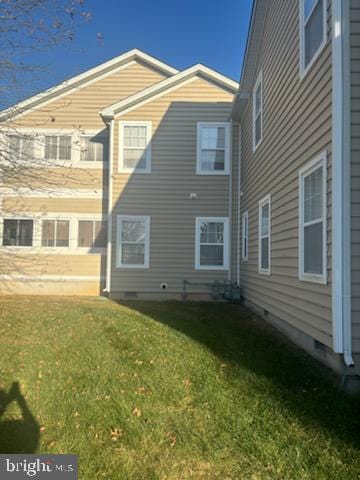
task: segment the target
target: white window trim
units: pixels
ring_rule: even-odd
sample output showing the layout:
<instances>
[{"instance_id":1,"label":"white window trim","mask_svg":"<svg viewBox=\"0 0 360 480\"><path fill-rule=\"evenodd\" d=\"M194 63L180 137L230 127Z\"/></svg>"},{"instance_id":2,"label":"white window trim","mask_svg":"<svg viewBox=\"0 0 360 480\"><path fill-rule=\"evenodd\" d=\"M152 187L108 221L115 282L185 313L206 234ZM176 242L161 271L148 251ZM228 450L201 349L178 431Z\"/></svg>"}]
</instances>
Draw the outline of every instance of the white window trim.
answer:
<instances>
[{"instance_id":1,"label":"white window trim","mask_svg":"<svg viewBox=\"0 0 360 480\"><path fill-rule=\"evenodd\" d=\"M85 217L79 216L78 218L77 216L75 223L73 227L73 235L76 243L75 247L77 251L91 254L92 253L96 254L98 253L102 254L106 250L106 246L107 240L105 243L104 247L82 247L78 245L79 227L79 222L82 221L92 221L93 223L97 221L103 222L107 222L108 221L106 217L101 217L97 218L94 216L90 218L89 217Z\"/></svg>"},{"instance_id":2,"label":"white window trim","mask_svg":"<svg viewBox=\"0 0 360 480\"><path fill-rule=\"evenodd\" d=\"M148 269L150 264L150 216L124 215L117 215L117 221L116 244L116 268L127 269ZM121 224L123 220L138 221L144 221L145 227L145 236L144 259L144 264L141 265L137 264L122 264L121 259L122 256L121 253L122 244L121 239L122 228Z\"/></svg>"},{"instance_id":3,"label":"white window trim","mask_svg":"<svg viewBox=\"0 0 360 480\"><path fill-rule=\"evenodd\" d=\"M41 237L40 242L42 250L43 249L56 249L57 253L60 249L61 250L65 251L69 249L71 244L70 237L71 239L71 218L61 217L63 218L42 218L41 221ZM60 221L68 221L69 223L69 236L68 241L69 239L69 245L66 247L62 246L62 247L55 246L57 245L51 246L43 246L42 243L43 237L42 239L43 223L45 221L55 221L54 238L55 243L56 242L57 226L57 222Z\"/></svg>"},{"instance_id":4,"label":"white window trim","mask_svg":"<svg viewBox=\"0 0 360 480\"><path fill-rule=\"evenodd\" d=\"M253 89L253 113L252 117L253 129L253 154L261 143L263 139L263 109L264 111L263 104L263 78L262 71L260 71ZM261 116L261 135L260 139L256 144L255 142L256 120L260 114ZM259 86L260 84L261 86L261 108L259 113L256 117L256 92Z\"/></svg>"},{"instance_id":5,"label":"white window trim","mask_svg":"<svg viewBox=\"0 0 360 480\"><path fill-rule=\"evenodd\" d=\"M45 213L33 212L27 212L26 216L10 212L0 212L0 250L10 253L14 251L20 254L41 255L77 255L102 254L106 254L106 247L91 248L85 247L77 247L78 220L95 220L104 221L107 219L101 214L94 214L61 212L49 212ZM3 245L3 219L16 219L33 220L33 243L31 247L21 246L9 246ZM69 233L69 247L42 247L42 220L70 220Z\"/></svg>"},{"instance_id":6,"label":"white window trim","mask_svg":"<svg viewBox=\"0 0 360 480\"><path fill-rule=\"evenodd\" d=\"M327 283L327 152L325 151L311 161L301 169L299 171L299 280L326 285ZM322 218L323 228L323 274L310 274L304 272L304 204L304 178L315 171L320 168L323 168L323 214Z\"/></svg>"},{"instance_id":7,"label":"white window trim","mask_svg":"<svg viewBox=\"0 0 360 480\"><path fill-rule=\"evenodd\" d=\"M76 163L79 168L94 169L98 169L107 168L109 157L105 160L95 161L85 161L81 160L81 138L85 137L90 138L97 137L95 136L109 139L108 135L102 131L101 132L95 131L90 131L89 130L80 132L76 137L76 140L79 144L79 153L75 152L76 158ZM109 144L108 147L109 149Z\"/></svg>"},{"instance_id":8,"label":"white window trim","mask_svg":"<svg viewBox=\"0 0 360 480\"><path fill-rule=\"evenodd\" d=\"M152 128L152 121L120 121L119 124L119 151L118 172L121 173L149 174L151 173L151 167L152 159L151 150ZM123 142L124 134L124 128L128 126L133 126L146 127L146 169L128 168L124 168L124 146Z\"/></svg>"},{"instance_id":9,"label":"white window trim","mask_svg":"<svg viewBox=\"0 0 360 480\"><path fill-rule=\"evenodd\" d=\"M323 50L327 42L328 33L327 32L327 0L323 0L323 39L318 49L309 64L305 67L305 28L306 24L304 16L305 10L305 0L299 0L299 18L300 40L300 81L304 78L311 69ZM317 0L313 7L312 11L309 14L308 19L313 12L319 1Z\"/></svg>"},{"instance_id":10,"label":"white window trim","mask_svg":"<svg viewBox=\"0 0 360 480\"><path fill-rule=\"evenodd\" d=\"M243 261L248 261L249 245L248 225L248 211L245 211L242 217L242 252L241 256ZM247 246L246 251L246 255L244 255L245 249L245 238L246 240ZM245 228L245 221L246 223L246 231ZM246 232L246 237L245 234L245 230Z\"/></svg>"},{"instance_id":11,"label":"white window trim","mask_svg":"<svg viewBox=\"0 0 360 480\"><path fill-rule=\"evenodd\" d=\"M269 194L262 198L259 202L259 219L258 230L259 228L258 237L258 274L269 275L271 274L271 195ZM262 223L262 209L267 203L269 206L269 218L268 235L269 243L268 241L269 247L269 260L268 258L269 268L264 270L261 266L262 252L262 244L261 240L266 237L262 237L261 231Z\"/></svg>"},{"instance_id":12,"label":"white window trim","mask_svg":"<svg viewBox=\"0 0 360 480\"><path fill-rule=\"evenodd\" d=\"M195 270L222 270L224 271L229 269L229 217L196 217L195 240ZM207 222L222 222L224 225L224 251L223 266L213 266L209 265L203 266L200 263L200 224Z\"/></svg>"},{"instance_id":13,"label":"white window trim","mask_svg":"<svg viewBox=\"0 0 360 480\"><path fill-rule=\"evenodd\" d=\"M196 175L229 175L230 167L230 122L197 122L197 144L196 167ZM225 129L224 148L224 170L218 170L212 171L202 170L201 165L201 131L203 127L221 127Z\"/></svg>"}]
</instances>

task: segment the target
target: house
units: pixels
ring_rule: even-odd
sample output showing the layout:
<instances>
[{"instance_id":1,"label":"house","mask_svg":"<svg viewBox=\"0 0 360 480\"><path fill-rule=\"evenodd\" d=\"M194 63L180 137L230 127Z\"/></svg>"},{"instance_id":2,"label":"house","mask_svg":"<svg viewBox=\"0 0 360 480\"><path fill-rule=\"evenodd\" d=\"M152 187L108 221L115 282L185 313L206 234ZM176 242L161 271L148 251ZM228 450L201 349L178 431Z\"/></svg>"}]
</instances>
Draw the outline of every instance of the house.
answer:
<instances>
[{"instance_id":1,"label":"house","mask_svg":"<svg viewBox=\"0 0 360 480\"><path fill-rule=\"evenodd\" d=\"M360 171L359 167L360 5L354 0L255 0L240 84L202 65L196 65L181 72L138 50L128 52L1 113L2 135L8 151L3 160L2 199L0 235L2 239L0 293L108 294L112 298L169 299L203 299L241 296L245 303L313 355L343 375L359 374L360 346Z\"/></svg>"}]
</instances>

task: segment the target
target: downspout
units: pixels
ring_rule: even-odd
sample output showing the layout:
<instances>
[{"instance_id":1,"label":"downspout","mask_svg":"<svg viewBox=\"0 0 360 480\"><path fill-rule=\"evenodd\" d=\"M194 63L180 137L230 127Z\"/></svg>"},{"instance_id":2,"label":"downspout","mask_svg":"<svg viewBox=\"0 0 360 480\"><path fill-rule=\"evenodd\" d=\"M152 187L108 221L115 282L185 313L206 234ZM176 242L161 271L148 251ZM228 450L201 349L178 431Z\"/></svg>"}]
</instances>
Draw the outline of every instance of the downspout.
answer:
<instances>
[{"instance_id":1,"label":"downspout","mask_svg":"<svg viewBox=\"0 0 360 480\"><path fill-rule=\"evenodd\" d=\"M351 205L350 190L350 119L349 104L350 100L349 83L350 69L349 62L349 0L333 0L333 8L332 15L333 19L332 58L333 93L332 104L333 177L332 188L332 206L333 210L332 227L332 249L333 271L332 294L333 330L333 342L334 352L343 354L344 361L347 366L353 366L352 349L351 314L351 268L350 209Z\"/></svg>"},{"instance_id":2,"label":"downspout","mask_svg":"<svg viewBox=\"0 0 360 480\"><path fill-rule=\"evenodd\" d=\"M106 267L106 285L104 290L108 295L111 291L111 269L112 261L111 263L112 247L112 199L113 187L112 183L113 165L113 161L114 129L114 119L111 119L109 126L110 131L109 134L109 148L108 171L108 203L107 226L107 244Z\"/></svg>"},{"instance_id":3,"label":"downspout","mask_svg":"<svg viewBox=\"0 0 360 480\"><path fill-rule=\"evenodd\" d=\"M232 272L232 230L233 232L232 223L232 190L233 192L232 183L233 159L233 122L234 121L230 120L230 140L229 138L230 146L230 158L229 173L229 177L228 196L229 194L228 202L228 206L229 228L229 237L228 241L229 255L228 281L231 282Z\"/></svg>"},{"instance_id":4,"label":"downspout","mask_svg":"<svg viewBox=\"0 0 360 480\"><path fill-rule=\"evenodd\" d=\"M240 267L241 249L240 251L241 245L241 239L240 235L241 229L240 222L241 224L241 126L239 122L238 141L238 172L237 199L238 203L237 208L237 284L240 288Z\"/></svg>"}]
</instances>

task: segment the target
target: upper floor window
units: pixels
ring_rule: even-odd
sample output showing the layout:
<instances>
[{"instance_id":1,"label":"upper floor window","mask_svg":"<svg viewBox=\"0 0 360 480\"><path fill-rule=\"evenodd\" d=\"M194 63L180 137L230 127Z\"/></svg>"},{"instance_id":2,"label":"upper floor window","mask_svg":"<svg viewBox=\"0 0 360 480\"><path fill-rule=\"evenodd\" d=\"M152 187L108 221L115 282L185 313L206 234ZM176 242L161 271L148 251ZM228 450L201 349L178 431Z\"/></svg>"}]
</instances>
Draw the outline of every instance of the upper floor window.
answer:
<instances>
[{"instance_id":1,"label":"upper floor window","mask_svg":"<svg viewBox=\"0 0 360 480\"><path fill-rule=\"evenodd\" d=\"M50 160L71 161L71 153L72 139L71 135L45 135L45 148L44 157L46 160Z\"/></svg>"},{"instance_id":2,"label":"upper floor window","mask_svg":"<svg viewBox=\"0 0 360 480\"><path fill-rule=\"evenodd\" d=\"M150 173L151 169L151 122L120 122L120 141L119 170L121 172L126 172L130 173L134 172L139 173Z\"/></svg>"},{"instance_id":3,"label":"upper floor window","mask_svg":"<svg viewBox=\"0 0 360 480\"><path fill-rule=\"evenodd\" d=\"M224 270L228 268L229 260L228 255L229 257L228 241L229 237L229 223L228 218L220 217L198 217L196 220L196 239L195 268L198 269Z\"/></svg>"},{"instance_id":4,"label":"upper floor window","mask_svg":"<svg viewBox=\"0 0 360 480\"><path fill-rule=\"evenodd\" d=\"M9 137L9 154L11 158L15 158L17 160L30 160L34 158L34 137L29 135L23 134L10 134Z\"/></svg>"},{"instance_id":5,"label":"upper floor window","mask_svg":"<svg viewBox=\"0 0 360 480\"><path fill-rule=\"evenodd\" d=\"M256 82L255 86L253 90L253 151L255 151L257 147L260 143L262 139L263 133L263 96L262 77L262 73L260 73Z\"/></svg>"},{"instance_id":6,"label":"upper floor window","mask_svg":"<svg viewBox=\"0 0 360 480\"><path fill-rule=\"evenodd\" d=\"M130 216L118 216L117 221L117 260L116 262L117 268L149 268L149 254L150 232L150 217Z\"/></svg>"},{"instance_id":7,"label":"upper floor window","mask_svg":"<svg viewBox=\"0 0 360 480\"><path fill-rule=\"evenodd\" d=\"M270 242L271 228L271 222L270 217L271 213L270 200L270 195L268 195L259 202L259 266L258 264L259 273L270 274L270 264L271 246Z\"/></svg>"},{"instance_id":8,"label":"upper floor window","mask_svg":"<svg viewBox=\"0 0 360 480\"><path fill-rule=\"evenodd\" d=\"M308 70L312 65L320 53L326 42L327 36L327 0L299 0L300 18L300 70L301 76L305 75Z\"/></svg>"},{"instance_id":9,"label":"upper floor window","mask_svg":"<svg viewBox=\"0 0 360 480\"><path fill-rule=\"evenodd\" d=\"M33 220L23 219L4 219L3 224L3 246L33 246Z\"/></svg>"},{"instance_id":10,"label":"upper floor window","mask_svg":"<svg viewBox=\"0 0 360 480\"><path fill-rule=\"evenodd\" d=\"M326 153L324 153L311 162L299 172L299 208L300 224L299 255L300 259L299 264L299 279L322 283L326 283L327 278L326 271L327 258L326 245L327 240L326 237L327 232L326 221Z\"/></svg>"},{"instance_id":11,"label":"upper floor window","mask_svg":"<svg viewBox=\"0 0 360 480\"><path fill-rule=\"evenodd\" d=\"M105 162L108 160L107 137L103 136L95 135L96 136L88 135L82 135L80 138L80 162Z\"/></svg>"},{"instance_id":12,"label":"upper floor window","mask_svg":"<svg viewBox=\"0 0 360 480\"><path fill-rule=\"evenodd\" d=\"M230 152L230 128L229 123L204 123L200 122L197 126L197 174L229 174Z\"/></svg>"},{"instance_id":13,"label":"upper floor window","mask_svg":"<svg viewBox=\"0 0 360 480\"><path fill-rule=\"evenodd\" d=\"M242 258L244 261L248 260L248 212L245 212L242 217Z\"/></svg>"},{"instance_id":14,"label":"upper floor window","mask_svg":"<svg viewBox=\"0 0 360 480\"><path fill-rule=\"evenodd\" d=\"M42 247L69 247L69 227L70 223L69 220L42 220Z\"/></svg>"}]
</instances>

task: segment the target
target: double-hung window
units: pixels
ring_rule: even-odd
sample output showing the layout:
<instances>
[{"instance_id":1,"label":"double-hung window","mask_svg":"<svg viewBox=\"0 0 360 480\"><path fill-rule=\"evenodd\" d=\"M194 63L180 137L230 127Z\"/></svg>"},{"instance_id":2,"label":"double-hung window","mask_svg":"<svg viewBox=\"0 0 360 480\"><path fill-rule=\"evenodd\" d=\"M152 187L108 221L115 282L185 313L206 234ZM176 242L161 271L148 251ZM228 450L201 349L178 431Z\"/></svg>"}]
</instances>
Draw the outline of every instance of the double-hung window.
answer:
<instances>
[{"instance_id":1,"label":"double-hung window","mask_svg":"<svg viewBox=\"0 0 360 480\"><path fill-rule=\"evenodd\" d=\"M253 151L255 151L257 147L260 143L262 139L263 135L263 92L262 71L258 77L253 90Z\"/></svg>"},{"instance_id":2,"label":"double-hung window","mask_svg":"<svg viewBox=\"0 0 360 480\"><path fill-rule=\"evenodd\" d=\"M258 269L259 273L270 274L271 258L271 202L270 196L269 194L259 202L259 250Z\"/></svg>"},{"instance_id":3,"label":"double-hung window","mask_svg":"<svg viewBox=\"0 0 360 480\"><path fill-rule=\"evenodd\" d=\"M69 247L69 227L70 223L69 220L42 220L42 247Z\"/></svg>"},{"instance_id":4,"label":"double-hung window","mask_svg":"<svg viewBox=\"0 0 360 480\"><path fill-rule=\"evenodd\" d=\"M299 235L299 278L302 280L312 281L318 283L326 283L327 279L327 262L326 239L327 228L326 223L326 154L325 152L299 171Z\"/></svg>"},{"instance_id":5,"label":"double-hung window","mask_svg":"<svg viewBox=\"0 0 360 480\"><path fill-rule=\"evenodd\" d=\"M94 135L96 136L86 135L81 135L80 140L80 162L90 162L94 163L99 162L106 162L108 159L108 154L107 143L108 139L106 136Z\"/></svg>"},{"instance_id":6,"label":"double-hung window","mask_svg":"<svg viewBox=\"0 0 360 480\"><path fill-rule=\"evenodd\" d=\"M242 217L242 258L244 261L248 260L248 212L245 212Z\"/></svg>"},{"instance_id":7,"label":"double-hung window","mask_svg":"<svg viewBox=\"0 0 360 480\"><path fill-rule=\"evenodd\" d=\"M106 245L106 222L99 220L78 220L78 247L93 248L104 248Z\"/></svg>"},{"instance_id":8,"label":"double-hung window","mask_svg":"<svg viewBox=\"0 0 360 480\"><path fill-rule=\"evenodd\" d=\"M3 224L3 245L6 246L27 247L31 247L33 244L33 220L23 219L4 219Z\"/></svg>"},{"instance_id":9,"label":"double-hung window","mask_svg":"<svg viewBox=\"0 0 360 480\"><path fill-rule=\"evenodd\" d=\"M319 55L327 40L327 0L299 0L300 20L300 73L303 77Z\"/></svg>"},{"instance_id":10,"label":"double-hung window","mask_svg":"<svg viewBox=\"0 0 360 480\"><path fill-rule=\"evenodd\" d=\"M45 147L44 156L45 160L69 161L71 160L72 140L72 135L45 135Z\"/></svg>"},{"instance_id":11,"label":"double-hung window","mask_svg":"<svg viewBox=\"0 0 360 480\"><path fill-rule=\"evenodd\" d=\"M120 122L120 137L119 168L120 172L130 173L134 172L139 173L151 173L151 122Z\"/></svg>"},{"instance_id":12,"label":"double-hung window","mask_svg":"<svg viewBox=\"0 0 360 480\"><path fill-rule=\"evenodd\" d=\"M32 160L34 157L34 137L30 135L25 134L13 134L9 135L9 154L10 160L19 160L23 161Z\"/></svg>"},{"instance_id":13,"label":"double-hung window","mask_svg":"<svg viewBox=\"0 0 360 480\"><path fill-rule=\"evenodd\" d=\"M117 245L116 260L117 268L149 268L149 254L150 232L150 217L132 216L117 216Z\"/></svg>"},{"instance_id":14,"label":"double-hung window","mask_svg":"<svg viewBox=\"0 0 360 480\"><path fill-rule=\"evenodd\" d=\"M209 175L212 174L229 174L230 152L230 130L229 123L212 123L198 122L197 127L197 174Z\"/></svg>"},{"instance_id":15,"label":"double-hung window","mask_svg":"<svg viewBox=\"0 0 360 480\"><path fill-rule=\"evenodd\" d=\"M203 269L210 270L224 270L228 269L229 259L229 248L228 244L229 240L229 222L227 217L198 217L196 220L196 234L195 257L195 269L199 270Z\"/></svg>"}]
</instances>

